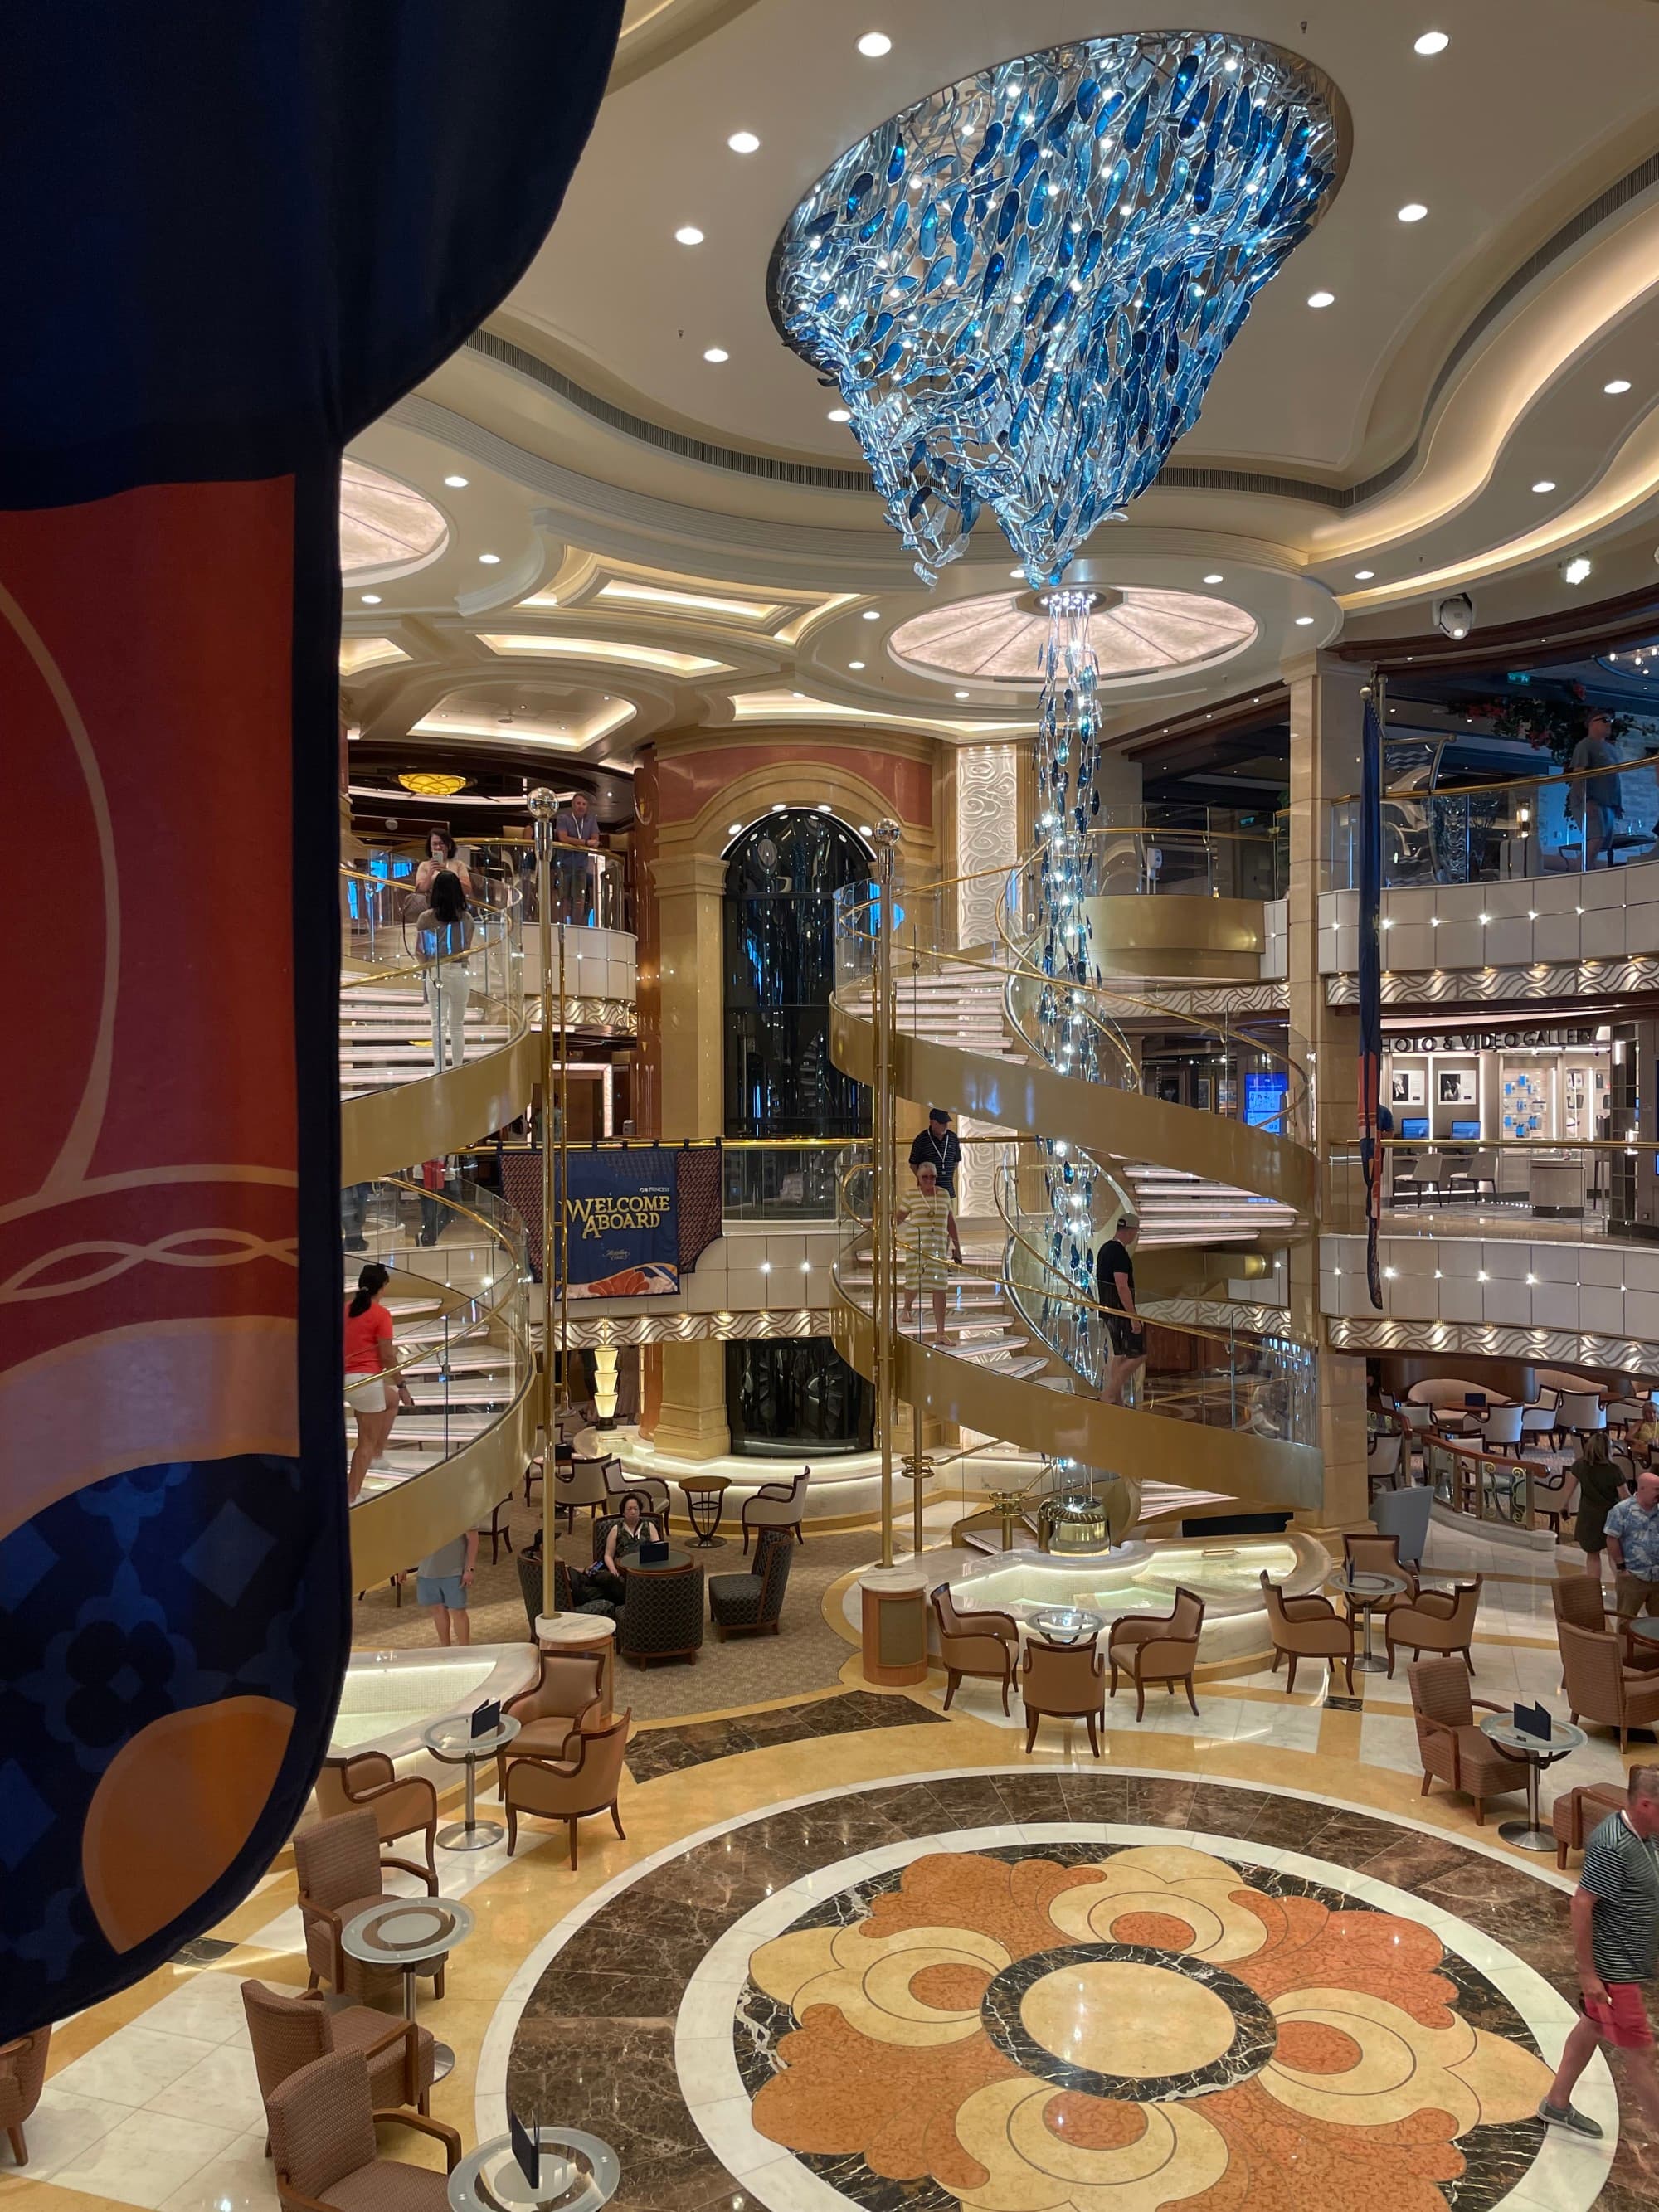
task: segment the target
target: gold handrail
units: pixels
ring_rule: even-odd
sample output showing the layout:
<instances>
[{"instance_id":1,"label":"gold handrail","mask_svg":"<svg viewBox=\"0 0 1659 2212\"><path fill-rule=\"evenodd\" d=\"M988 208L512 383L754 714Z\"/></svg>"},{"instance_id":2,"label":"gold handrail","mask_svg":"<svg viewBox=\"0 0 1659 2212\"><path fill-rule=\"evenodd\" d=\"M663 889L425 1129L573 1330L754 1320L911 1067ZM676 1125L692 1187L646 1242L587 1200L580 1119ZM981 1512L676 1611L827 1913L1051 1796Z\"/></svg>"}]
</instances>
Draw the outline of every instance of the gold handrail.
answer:
<instances>
[{"instance_id":1,"label":"gold handrail","mask_svg":"<svg viewBox=\"0 0 1659 2212\"><path fill-rule=\"evenodd\" d=\"M528 1354L528 1338L506 1311L510 1299L519 1285L520 1255L514 1250L510 1234L478 1211L403 1176L381 1176L374 1181L436 1201L462 1218L475 1223L507 1257L507 1274L496 1277L489 1288L501 1285L501 1296L488 1304L475 1293L461 1291L447 1283L434 1284L434 1290L453 1291L463 1304L483 1310L464 1325L452 1342L461 1343L501 1319ZM381 1368L383 1376L398 1378L407 1366L433 1355L430 1345L412 1347L391 1367ZM362 1264L388 1264L366 1259Z\"/></svg>"},{"instance_id":2,"label":"gold handrail","mask_svg":"<svg viewBox=\"0 0 1659 2212\"><path fill-rule=\"evenodd\" d=\"M1398 800L1412 799L1425 800L1492 794L1509 790L1534 789L1547 784L1577 782L1593 776L1632 773L1649 768L1659 768L1659 751L1637 760L1615 763L1608 766L1561 771L1534 777L1511 779L1500 782L1420 787L1399 787L1382 792L1382 799ZM1361 793L1340 794L1326 803L1333 806L1359 803Z\"/></svg>"}]
</instances>

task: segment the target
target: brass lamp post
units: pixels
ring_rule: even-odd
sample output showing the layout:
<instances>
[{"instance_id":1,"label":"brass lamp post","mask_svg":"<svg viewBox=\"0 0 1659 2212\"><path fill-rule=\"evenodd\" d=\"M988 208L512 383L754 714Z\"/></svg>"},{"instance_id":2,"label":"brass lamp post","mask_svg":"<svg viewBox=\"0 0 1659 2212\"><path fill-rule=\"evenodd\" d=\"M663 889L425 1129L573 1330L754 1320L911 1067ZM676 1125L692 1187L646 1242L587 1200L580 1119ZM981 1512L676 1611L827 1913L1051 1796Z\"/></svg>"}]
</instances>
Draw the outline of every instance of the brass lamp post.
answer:
<instances>
[{"instance_id":1,"label":"brass lamp post","mask_svg":"<svg viewBox=\"0 0 1659 2212\"><path fill-rule=\"evenodd\" d=\"M554 981L552 862L558 802L553 791L540 787L529 794L527 804L534 823L540 953L540 1063L543 1100L543 1321L540 1406L543 1466L543 1617L556 1620L555 1565L556 1528L555 1488L556 1458L551 1290L556 1268L561 1298L560 1373L568 1377L568 1213L563 1200L568 1190L568 1055L566 1028L565 930L562 920L558 924L557 973L559 1090L555 1105L553 1005Z\"/></svg>"},{"instance_id":2,"label":"brass lamp post","mask_svg":"<svg viewBox=\"0 0 1659 2212\"><path fill-rule=\"evenodd\" d=\"M881 1566L891 1568L894 1556L893 1439L895 1413L896 1259L894 1250L896 1116L893 1066L896 1011L893 962L894 890L896 851L902 831L898 822L885 818L875 828L876 871L872 982L875 1043L872 1114L872 1286L876 1412L879 1438L881 1493Z\"/></svg>"}]
</instances>

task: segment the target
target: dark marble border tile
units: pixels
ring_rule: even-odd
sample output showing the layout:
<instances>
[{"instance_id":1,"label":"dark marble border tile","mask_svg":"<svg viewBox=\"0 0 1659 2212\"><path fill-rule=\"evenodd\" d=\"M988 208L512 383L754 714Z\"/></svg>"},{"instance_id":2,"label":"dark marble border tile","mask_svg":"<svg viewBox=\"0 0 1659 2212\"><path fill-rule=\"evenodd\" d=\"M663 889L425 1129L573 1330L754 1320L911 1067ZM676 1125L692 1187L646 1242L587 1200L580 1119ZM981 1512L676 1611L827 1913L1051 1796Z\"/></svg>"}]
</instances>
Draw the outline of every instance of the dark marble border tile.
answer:
<instances>
[{"instance_id":1,"label":"dark marble border tile","mask_svg":"<svg viewBox=\"0 0 1659 2212\"><path fill-rule=\"evenodd\" d=\"M628 1748L627 1766L635 1781L641 1784L713 1761L782 1743L902 1726L945 1724L945 1716L904 1697L854 1691L829 1698L734 1717L644 1729L636 1735Z\"/></svg>"}]
</instances>

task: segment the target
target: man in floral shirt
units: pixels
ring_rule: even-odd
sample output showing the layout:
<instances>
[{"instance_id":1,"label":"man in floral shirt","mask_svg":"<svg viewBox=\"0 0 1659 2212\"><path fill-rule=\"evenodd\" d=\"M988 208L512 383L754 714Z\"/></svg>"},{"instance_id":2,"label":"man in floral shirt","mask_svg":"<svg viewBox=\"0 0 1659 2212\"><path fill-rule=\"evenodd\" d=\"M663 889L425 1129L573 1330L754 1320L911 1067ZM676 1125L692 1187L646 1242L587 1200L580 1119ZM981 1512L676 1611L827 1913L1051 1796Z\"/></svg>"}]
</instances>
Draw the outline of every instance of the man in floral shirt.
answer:
<instances>
[{"instance_id":1,"label":"man in floral shirt","mask_svg":"<svg viewBox=\"0 0 1659 2212\"><path fill-rule=\"evenodd\" d=\"M1632 1618L1641 1613L1659 1614L1659 1473L1644 1471L1638 1474L1635 1496L1620 1501L1608 1513L1606 1523L1607 1547L1615 1571L1615 1604L1620 1618Z\"/></svg>"}]
</instances>

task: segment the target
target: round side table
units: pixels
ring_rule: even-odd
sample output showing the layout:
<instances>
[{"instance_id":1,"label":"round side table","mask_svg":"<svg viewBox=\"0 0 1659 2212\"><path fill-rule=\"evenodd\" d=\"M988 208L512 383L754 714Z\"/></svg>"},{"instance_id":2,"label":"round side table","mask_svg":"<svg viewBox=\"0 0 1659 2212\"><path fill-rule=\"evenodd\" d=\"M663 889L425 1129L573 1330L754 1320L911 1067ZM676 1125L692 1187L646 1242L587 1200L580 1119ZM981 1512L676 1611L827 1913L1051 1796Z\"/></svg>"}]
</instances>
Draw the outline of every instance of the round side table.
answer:
<instances>
[{"instance_id":1,"label":"round side table","mask_svg":"<svg viewBox=\"0 0 1659 2212\"><path fill-rule=\"evenodd\" d=\"M444 1955L473 1930L474 1915L464 1904L440 1898L387 1898L356 1915L341 1931L340 1942L346 1954L374 1966L400 1968L404 1977L404 2018L410 2022L416 2019L416 1977L421 1967ZM434 2050L434 2081L445 2078L456 2064L453 2049L439 2040Z\"/></svg>"},{"instance_id":2,"label":"round side table","mask_svg":"<svg viewBox=\"0 0 1659 2212\"><path fill-rule=\"evenodd\" d=\"M1584 1731L1571 1723L1552 1720L1552 1735L1547 1739L1516 1728L1512 1718L1500 1713L1482 1715L1478 1723L1482 1732L1504 1753L1526 1764L1527 1818L1502 1822L1497 1830L1501 1839L1515 1846L1537 1853L1556 1850L1556 1839L1552 1829L1543 1825L1538 1782L1542 1769L1583 1747L1587 1740Z\"/></svg>"},{"instance_id":3,"label":"round side table","mask_svg":"<svg viewBox=\"0 0 1659 2212\"><path fill-rule=\"evenodd\" d=\"M1382 1572L1360 1571L1350 1575L1341 1571L1332 1575L1326 1583L1326 1590L1346 1600L1351 1609L1361 1612L1363 1618L1363 1648L1354 1662L1355 1672L1386 1673L1386 1662L1374 1656L1371 1620L1376 1609L1407 1589L1405 1579Z\"/></svg>"},{"instance_id":4,"label":"round side table","mask_svg":"<svg viewBox=\"0 0 1659 2212\"><path fill-rule=\"evenodd\" d=\"M680 1480L677 1485L685 1500L687 1514L696 1534L696 1548L713 1548L725 1542L717 1534L723 1514L724 1498L732 1479L720 1476L707 1475Z\"/></svg>"},{"instance_id":5,"label":"round side table","mask_svg":"<svg viewBox=\"0 0 1659 2212\"><path fill-rule=\"evenodd\" d=\"M595 2212L614 2197L621 2181L620 2162L615 2151L599 2138L580 2130L538 2127L533 2131L541 2155L538 2185L533 2191L514 2155L509 2136L487 2141L461 2160L447 2179L447 2195L452 2212Z\"/></svg>"},{"instance_id":6,"label":"round side table","mask_svg":"<svg viewBox=\"0 0 1659 2212\"><path fill-rule=\"evenodd\" d=\"M438 1832L436 1844L447 1850L469 1851L483 1849L501 1840L506 1832L501 1823L477 1820L476 1814L476 1769L478 1758L495 1753L520 1733L520 1723L508 1715L502 1715L495 1729L484 1735L471 1735L466 1715L431 1723L422 1733L422 1741L433 1755L444 1763L465 1765L465 1820L460 1823L452 1823Z\"/></svg>"},{"instance_id":7,"label":"round side table","mask_svg":"<svg viewBox=\"0 0 1659 2212\"><path fill-rule=\"evenodd\" d=\"M1047 1642L1068 1647L1097 1636L1105 1625L1104 1616L1084 1608L1066 1607L1046 1610L1032 1616L1030 1627Z\"/></svg>"}]
</instances>

